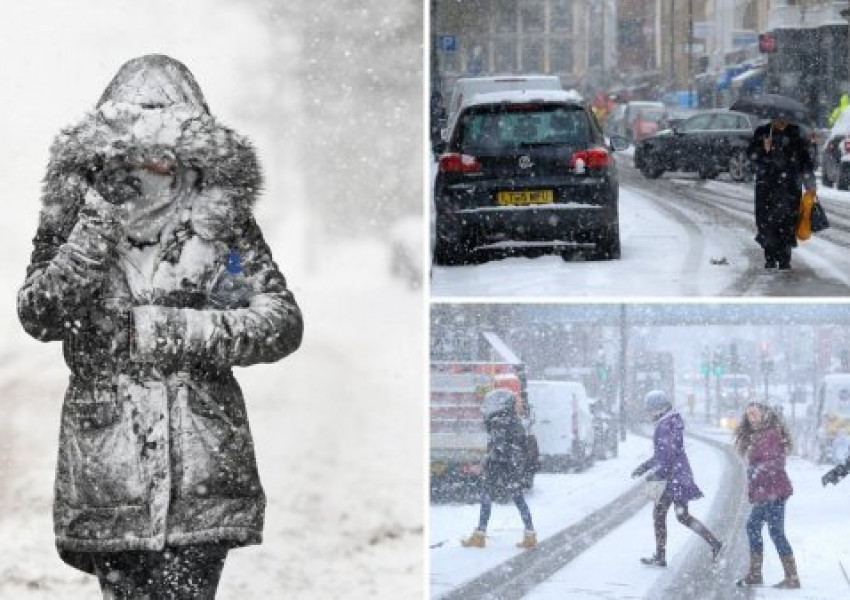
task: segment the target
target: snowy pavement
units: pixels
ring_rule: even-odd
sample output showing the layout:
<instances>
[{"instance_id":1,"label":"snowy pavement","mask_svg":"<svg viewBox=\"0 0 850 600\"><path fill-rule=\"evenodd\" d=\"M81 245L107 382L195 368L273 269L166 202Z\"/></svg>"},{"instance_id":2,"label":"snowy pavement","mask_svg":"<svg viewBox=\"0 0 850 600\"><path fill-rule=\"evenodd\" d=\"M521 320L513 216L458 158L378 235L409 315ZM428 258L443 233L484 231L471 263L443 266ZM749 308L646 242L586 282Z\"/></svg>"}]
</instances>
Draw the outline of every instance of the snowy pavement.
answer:
<instances>
[{"instance_id":1,"label":"snowy pavement","mask_svg":"<svg viewBox=\"0 0 850 600\"><path fill-rule=\"evenodd\" d=\"M720 570L743 574L746 568L746 545L743 531L737 531L737 548L725 548L720 564L713 567L705 543L676 522L672 513L668 518L668 569L645 568L637 559L651 553L654 547L650 501L636 514L522 597L540 599L566 597L579 600L678 597L669 587L690 579L710 582L721 577ZM839 559L847 570L850 557L850 523L846 518L846 490L821 487L819 478L827 468L792 456L787 467L796 490L788 504L786 520L788 538L795 550L804 589L794 593L765 587L742 590L729 586L728 592L705 590L704 598L777 598L836 599L848 597L850 586L843 578ZM445 597L455 588L520 553L513 545L520 538L522 527L513 504L495 505L486 549L462 548L457 541L471 531L477 521L478 505L431 505L429 520L431 598ZM618 458L598 463L582 474L539 475L528 499L541 541L588 515L634 484L628 475L636 464L652 453L650 440L630 434ZM738 503L736 498L718 497L726 461L722 451L690 437L685 443L699 484L706 497L689 505L691 513L717 532L724 531L723 503ZM765 531L765 580L770 584L782 579L781 567ZM703 428L697 418L689 430L728 444L730 433L716 428ZM492 597L515 597L508 593Z\"/></svg>"}]
</instances>

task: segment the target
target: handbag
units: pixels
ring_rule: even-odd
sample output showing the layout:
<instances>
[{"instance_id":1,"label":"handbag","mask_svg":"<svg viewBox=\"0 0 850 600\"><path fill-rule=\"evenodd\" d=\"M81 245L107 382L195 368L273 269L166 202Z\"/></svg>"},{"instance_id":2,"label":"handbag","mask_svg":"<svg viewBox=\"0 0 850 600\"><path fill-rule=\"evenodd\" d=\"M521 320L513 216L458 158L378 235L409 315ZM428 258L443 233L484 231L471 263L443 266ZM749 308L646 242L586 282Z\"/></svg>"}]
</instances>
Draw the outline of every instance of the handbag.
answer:
<instances>
[{"instance_id":1,"label":"handbag","mask_svg":"<svg viewBox=\"0 0 850 600\"><path fill-rule=\"evenodd\" d=\"M823 208L822 204L815 199L811 211L811 231L816 233L829 228L829 222L825 211Z\"/></svg>"},{"instance_id":2,"label":"handbag","mask_svg":"<svg viewBox=\"0 0 850 600\"><path fill-rule=\"evenodd\" d=\"M811 222L811 215L813 207L815 203L815 193L807 190L802 194L799 209L799 213L795 229L796 238L801 241L808 240L811 236L812 231Z\"/></svg>"}]
</instances>

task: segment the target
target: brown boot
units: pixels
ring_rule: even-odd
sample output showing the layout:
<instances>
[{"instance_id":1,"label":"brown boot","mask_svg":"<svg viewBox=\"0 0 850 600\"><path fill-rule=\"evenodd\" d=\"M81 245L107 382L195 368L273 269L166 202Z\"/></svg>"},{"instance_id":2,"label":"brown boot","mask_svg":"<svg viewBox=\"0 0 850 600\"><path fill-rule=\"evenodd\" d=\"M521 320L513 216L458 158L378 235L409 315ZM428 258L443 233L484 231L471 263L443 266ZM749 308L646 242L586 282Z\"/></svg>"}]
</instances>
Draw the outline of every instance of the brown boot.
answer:
<instances>
[{"instance_id":1,"label":"brown boot","mask_svg":"<svg viewBox=\"0 0 850 600\"><path fill-rule=\"evenodd\" d=\"M486 544L486 535L484 531L479 529L475 529L469 538L464 539L460 540L463 547L469 547L484 548Z\"/></svg>"},{"instance_id":2,"label":"brown boot","mask_svg":"<svg viewBox=\"0 0 850 600\"><path fill-rule=\"evenodd\" d=\"M526 530L523 539L515 545L519 548L529 549L537 547L537 543L536 532L532 530Z\"/></svg>"},{"instance_id":3,"label":"brown boot","mask_svg":"<svg viewBox=\"0 0 850 600\"><path fill-rule=\"evenodd\" d=\"M763 584L762 565L763 567L763 553L750 552L750 562L747 574L742 578L736 581L736 585L740 587Z\"/></svg>"},{"instance_id":4,"label":"brown boot","mask_svg":"<svg viewBox=\"0 0 850 600\"><path fill-rule=\"evenodd\" d=\"M800 581L798 576L794 555L788 555L786 556L781 556L780 559L784 569L785 577L782 581L774 585L773 588L792 589L797 589L801 587Z\"/></svg>"}]
</instances>

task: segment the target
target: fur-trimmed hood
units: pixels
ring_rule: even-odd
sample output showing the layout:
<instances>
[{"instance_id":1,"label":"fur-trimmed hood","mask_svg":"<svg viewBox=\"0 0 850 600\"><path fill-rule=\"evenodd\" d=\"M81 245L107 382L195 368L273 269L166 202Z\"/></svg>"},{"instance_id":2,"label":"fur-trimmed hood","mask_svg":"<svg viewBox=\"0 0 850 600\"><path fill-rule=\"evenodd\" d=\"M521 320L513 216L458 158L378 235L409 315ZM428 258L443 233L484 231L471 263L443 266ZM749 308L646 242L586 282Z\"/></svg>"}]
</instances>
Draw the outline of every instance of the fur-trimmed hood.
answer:
<instances>
[{"instance_id":1,"label":"fur-trimmed hood","mask_svg":"<svg viewBox=\"0 0 850 600\"><path fill-rule=\"evenodd\" d=\"M94 171L110 159L119 158L134 163L148 158L171 157L181 167L197 171L200 191L221 187L231 199L235 213L249 215L262 185L262 176L255 150L248 139L220 123L210 114L200 89L188 69L178 61L162 55L149 55L127 61L109 84L96 107L78 123L62 130L51 147L43 197L44 206L68 208L75 194L68 194L69 181L86 181Z\"/></svg>"}]
</instances>

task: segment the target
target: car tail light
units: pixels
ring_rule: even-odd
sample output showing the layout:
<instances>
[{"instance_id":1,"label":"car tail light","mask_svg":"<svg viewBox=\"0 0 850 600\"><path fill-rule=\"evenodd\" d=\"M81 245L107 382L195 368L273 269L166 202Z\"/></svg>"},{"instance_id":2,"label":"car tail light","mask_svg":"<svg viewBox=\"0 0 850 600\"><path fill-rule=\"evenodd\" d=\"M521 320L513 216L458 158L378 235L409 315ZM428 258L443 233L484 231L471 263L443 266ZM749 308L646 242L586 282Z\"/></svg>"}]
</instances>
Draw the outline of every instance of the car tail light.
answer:
<instances>
[{"instance_id":1,"label":"car tail light","mask_svg":"<svg viewBox=\"0 0 850 600\"><path fill-rule=\"evenodd\" d=\"M475 157L470 155L458 153L446 153L441 156L439 160L439 168L441 172L479 172L481 169L480 161Z\"/></svg>"},{"instance_id":2,"label":"car tail light","mask_svg":"<svg viewBox=\"0 0 850 600\"><path fill-rule=\"evenodd\" d=\"M603 148L589 148L591 149L576 151L571 157L569 163L570 168L577 169L578 161L582 161L584 168L593 168L606 167L611 164L611 157L608 151Z\"/></svg>"}]
</instances>

